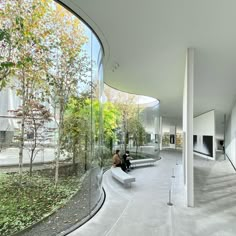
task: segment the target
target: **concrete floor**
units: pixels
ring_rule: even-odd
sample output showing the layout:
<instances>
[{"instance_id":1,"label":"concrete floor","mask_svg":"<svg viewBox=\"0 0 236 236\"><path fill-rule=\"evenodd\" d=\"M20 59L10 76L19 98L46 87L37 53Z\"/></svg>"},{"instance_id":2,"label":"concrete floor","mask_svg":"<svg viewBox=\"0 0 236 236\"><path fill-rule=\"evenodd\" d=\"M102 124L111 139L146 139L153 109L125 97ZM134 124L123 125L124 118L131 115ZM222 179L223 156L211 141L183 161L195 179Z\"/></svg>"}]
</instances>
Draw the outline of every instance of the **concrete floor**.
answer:
<instances>
[{"instance_id":1,"label":"concrete floor","mask_svg":"<svg viewBox=\"0 0 236 236\"><path fill-rule=\"evenodd\" d=\"M70 234L70 236L150 236L229 236L236 236L236 175L228 160L224 160L219 153L217 161L210 161L201 158L195 157L194 164L195 188L195 208L189 208L185 206L185 198L182 173L181 157L181 152L167 150L162 152L162 159L153 167L139 168L132 170L130 174L136 177L136 182L132 184L132 188L125 188L111 177L110 171L107 171L104 175L103 185L107 195L106 201L100 211L88 222L77 230ZM170 189L172 189L173 196L172 197L173 206L168 206L167 203ZM172 178L173 173L176 178Z\"/></svg>"}]
</instances>

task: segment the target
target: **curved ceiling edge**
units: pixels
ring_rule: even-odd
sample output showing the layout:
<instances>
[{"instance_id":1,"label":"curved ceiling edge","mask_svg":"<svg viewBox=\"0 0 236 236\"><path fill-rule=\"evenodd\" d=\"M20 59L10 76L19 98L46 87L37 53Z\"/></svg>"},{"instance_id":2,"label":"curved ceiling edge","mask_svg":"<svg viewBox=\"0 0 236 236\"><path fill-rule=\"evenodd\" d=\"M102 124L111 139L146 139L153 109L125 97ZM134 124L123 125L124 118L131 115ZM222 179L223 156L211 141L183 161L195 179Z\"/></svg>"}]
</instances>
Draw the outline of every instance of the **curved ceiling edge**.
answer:
<instances>
[{"instance_id":1,"label":"curved ceiling edge","mask_svg":"<svg viewBox=\"0 0 236 236\"><path fill-rule=\"evenodd\" d=\"M80 7L78 2L71 0L53 0L56 2L60 4L71 12L79 18L86 26L90 28L92 32L96 35L103 49L104 55L103 61L104 65L106 65L110 57L110 47L108 42L104 34L98 25L93 21L89 15L87 15L85 11Z\"/></svg>"},{"instance_id":2,"label":"curved ceiling edge","mask_svg":"<svg viewBox=\"0 0 236 236\"><path fill-rule=\"evenodd\" d=\"M115 88L115 87L110 85L106 82L104 82L105 85L111 88L119 91L122 92L135 95L140 96L148 97L151 98L155 99L158 103L160 106L160 100L159 99L155 97L142 94L138 94L131 92L119 89L120 88Z\"/></svg>"}]
</instances>

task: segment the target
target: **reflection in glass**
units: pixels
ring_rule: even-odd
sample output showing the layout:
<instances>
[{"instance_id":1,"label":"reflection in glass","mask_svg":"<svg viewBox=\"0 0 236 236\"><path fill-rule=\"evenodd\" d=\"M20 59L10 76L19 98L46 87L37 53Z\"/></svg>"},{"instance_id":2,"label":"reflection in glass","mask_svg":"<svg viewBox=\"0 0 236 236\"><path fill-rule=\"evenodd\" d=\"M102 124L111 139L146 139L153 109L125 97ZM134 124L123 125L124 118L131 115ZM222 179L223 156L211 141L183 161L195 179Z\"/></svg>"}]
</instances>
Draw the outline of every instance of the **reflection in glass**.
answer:
<instances>
[{"instance_id":1,"label":"reflection in glass","mask_svg":"<svg viewBox=\"0 0 236 236\"><path fill-rule=\"evenodd\" d=\"M109 159L116 148L124 152L129 149L133 156L139 157L141 153L151 154L155 157L159 158L160 147L159 136L159 101L156 99L144 96L136 95L123 92L114 89L107 86L106 85L104 91L105 95L104 110L103 114L104 118L104 160L107 156L107 165L110 165Z\"/></svg>"},{"instance_id":2,"label":"reflection in glass","mask_svg":"<svg viewBox=\"0 0 236 236\"><path fill-rule=\"evenodd\" d=\"M0 212L0 235L10 235L36 222L44 216L65 203L73 194L74 207L70 208L71 220L68 218L67 224L62 223L55 226L51 225L58 233L78 222L91 213L102 197L102 164L103 126L102 121L103 67L102 63L103 53L100 43L91 30L75 16L54 1L49 1L34 0L30 1L7 0L0 4L1 9L0 70L1 75L0 86L0 185L4 187L0 189L0 206L5 206ZM14 186L19 191L16 195L10 194ZM52 235L51 231L48 235Z\"/></svg>"}]
</instances>

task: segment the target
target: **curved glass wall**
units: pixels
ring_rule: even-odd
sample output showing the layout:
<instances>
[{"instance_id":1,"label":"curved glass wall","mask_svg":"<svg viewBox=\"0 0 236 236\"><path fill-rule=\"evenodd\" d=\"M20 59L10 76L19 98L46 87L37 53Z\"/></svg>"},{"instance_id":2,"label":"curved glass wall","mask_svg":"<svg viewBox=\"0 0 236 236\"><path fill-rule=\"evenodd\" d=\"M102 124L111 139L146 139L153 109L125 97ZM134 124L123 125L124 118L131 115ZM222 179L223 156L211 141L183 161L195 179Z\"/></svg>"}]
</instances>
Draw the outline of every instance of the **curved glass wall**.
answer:
<instances>
[{"instance_id":1,"label":"curved glass wall","mask_svg":"<svg viewBox=\"0 0 236 236\"><path fill-rule=\"evenodd\" d=\"M164 132L162 136L162 147L165 148L169 148L170 146L170 133L168 132Z\"/></svg>"},{"instance_id":2,"label":"curved glass wall","mask_svg":"<svg viewBox=\"0 0 236 236\"><path fill-rule=\"evenodd\" d=\"M119 91L105 85L104 90L104 123L104 147L107 159L107 164L110 165L110 156L115 149L119 149L123 152L129 150L133 156L143 156L143 154L150 154L154 157L159 158L160 146L160 133L159 129L160 125L159 108L159 100L150 97L131 94Z\"/></svg>"},{"instance_id":3,"label":"curved glass wall","mask_svg":"<svg viewBox=\"0 0 236 236\"><path fill-rule=\"evenodd\" d=\"M177 130L175 137L175 149L182 149L183 145L183 135L181 131L182 130ZM162 148L171 148L170 139L170 132L165 130L163 133L162 138Z\"/></svg>"},{"instance_id":4,"label":"curved glass wall","mask_svg":"<svg viewBox=\"0 0 236 236\"><path fill-rule=\"evenodd\" d=\"M102 162L103 126L102 121L103 67L102 63L103 53L102 48L98 40L91 30L76 17L54 1L28 0L7 0L0 4L1 11L0 20L0 117L0 235L10 235L23 229L35 223L56 209L63 207L61 213L60 210L48 218L47 222L50 226L49 233L42 223L29 230L32 235L37 235L36 231L43 235L56 235L89 216L103 196L101 185L102 179ZM67 212L66 220L59 214L64 214L63 210Z\"/></svg>"}]
</instances>

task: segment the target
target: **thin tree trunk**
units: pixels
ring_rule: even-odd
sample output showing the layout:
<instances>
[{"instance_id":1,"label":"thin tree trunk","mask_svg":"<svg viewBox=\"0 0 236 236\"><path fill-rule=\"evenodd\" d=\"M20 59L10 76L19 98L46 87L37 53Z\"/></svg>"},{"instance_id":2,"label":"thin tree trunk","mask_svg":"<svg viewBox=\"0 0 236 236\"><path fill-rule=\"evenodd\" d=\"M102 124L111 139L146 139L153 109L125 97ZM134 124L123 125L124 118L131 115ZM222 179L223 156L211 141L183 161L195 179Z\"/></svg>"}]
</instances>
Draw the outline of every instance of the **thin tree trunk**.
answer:
<instances>
[{"instance_id":1,"label":"thin tree trunk","mask_svg":"<svg viewBox=\"0 0 236 236\"><path fill-rule=\"evenodd\" d=\"M77 155L76 146L74 142L73 147L73 155L72 159L73 163L73 170L75 175L77 175L76 159L76 153Z\"/></svg>"},{"instance_id":2,"label":"thin tree trunk","mask_svg":"<svg viewBox=\"0 0 236 236\"><path fill-rule=\"evenodd\" d=\"M31 150L30 163L30 174L29 172L30 177L32 177L32 173L33 159L33 152L35 151Z\"/></svg>"},{"instance_id":3,"label":"thin tree trunk","mask_svg":"<svg viewBox=\"0 0 236 236\"><path fill-rule=\"evenodd\" d=\"M23 114L21 122L21 133L20 140L19 155L19 168L20 182L22 177L23 161L23 156L24 140L24 124L25 118Z\"/></svg>"},{"instance_id":4,"label":"thin tree trunk","mask_svg":"<svg viewBox=\"0 0 236 236\"><path fill-rule=\"evenodd\" d=\"M36 139L35 137L34 145L31 151L30 162L30 178L32 175L32 170L33 166L34 154L36 147Z\"/></svg>"},{"instance_id":5,"label":"thin tree trunk","mask_svg":"<svg viewBox=\"0 0 236 236\"><path fill-rule=\"evenodd\" d=\"M137 159L138 147L138 140L137 139L135 140L136 144L136 157Z\"/></svg>"},{"instance_id":6,"label":"thin tree trunk","mask_svg":"<svg viewBox=\"0 0 236 236\"><path fill-rule=\"evenodd\" d=\"M55 186L57 186L59 177L59 167L60 151L60 147L61 141L60 143L61 135L61 124L59 123L58 131L58 135L57 150L56 154L55 167Z\"/></svg>"},{"instance_id":7,"label":"thin tree trunk","mask_svg":"<svg viewBox=\"0 0 236 236\"><path fill-rule=\"evenodd\" d=\"M55 164L55 186L57 186L59 177L59 165L60 151L60 141L58 140L57 150ZM59 129L60 131L60 126ZM58 133L60 133L59 131Z\"/></svg>"},{"instance_id":8,"label":"thin tree trunk","mask_svg":"<svg viewBox=\"0 0 236 236\"><path fill-rule=\"evenodd\" d=\"M124 115L123 116L123 136L124 148L124 152L126 152L126 119Z\"/></svg>"},{"instance_id":9,"label":"thin tree trunk","mask_svg":"<svg viewBox=\"0 0 236 236\"><path fill-rule=\"evenodd\" d=\"M113 138L110 138L109 142L110 152L112 155L113 143ZM101 144L101 146L102 146L102 145Z\"/></svg>"},{"instance_id":10,"label":"thin tree trunk","mask_svg":"<svg viewBox=\"0 0 236 236\"><path fill-rule=\"evenodd\" d=\"M87 169L87 149L88 137L86 133L85 138L85 157L84 170L86 173Z\"/></svg>"},{"instance_id":11,"label":"thin tree trunk","mask_svg":"<svg viewBox=\"0 0 236 236\"><path fill-rule=\"evenodd\" d=\"M23 170L23 158L24 140L25 128L24 126L25 122L26 104L26 94L25 79L24 70L23 73L22 90L22 110L21 127L20 139L19 154L19 168L20 182L21 182Z\"/></svg>"},{"instance_id":12,"label":"thin tree trunk","mask_svg":"<svg viewBox=\"0 0 236 236\"><path fill-rule=\"evenodd\" d=\"M33 146L31 151L30 162L30 178L32 175L33 162L34 158L34 153L37 146L37 134L36 123L35 119L33 119L34 127L34 141Z\"/></svg>"},{"instance_id":13,"label":"thin tree trunk","mask_svg":"<svg viewBox=\"0 0 236 236\"><path fill-rule=\"evenodd\" d=\"M22 117L21 132L20 142L19 153L19 167L20 183L21 181L23 169L23 156L24 140L24 119L25 121L24 117Z\"/></svg>"},{"instance_id":14,"label":"thin tree trunk","mask_svg":"<svg viewBox=\"0 0 236 236\"><path fill-rule=\"evenodd\" d=\"M64 114L63 106L61 103L60 105L59 118L58 135L58 140L57 151L55 163L55 186L57 186L59 177L59 164L61 148L61 142L63 127L63 112Z\"/></svg>"}]
</instances>

